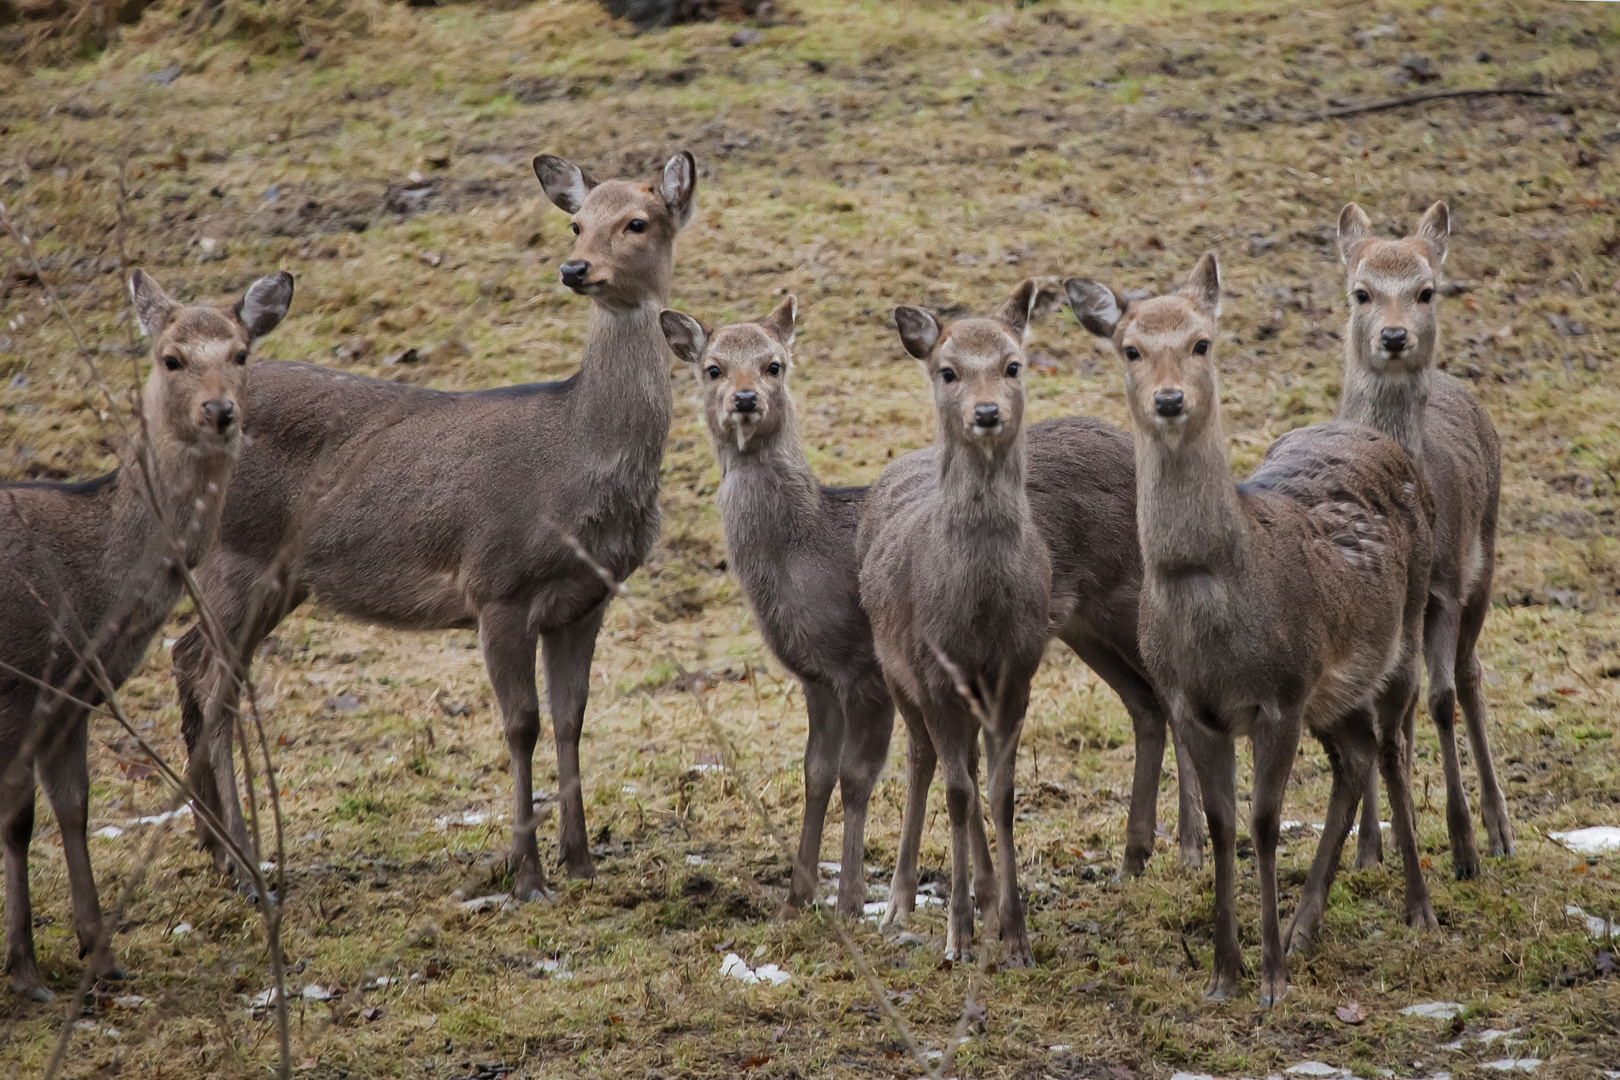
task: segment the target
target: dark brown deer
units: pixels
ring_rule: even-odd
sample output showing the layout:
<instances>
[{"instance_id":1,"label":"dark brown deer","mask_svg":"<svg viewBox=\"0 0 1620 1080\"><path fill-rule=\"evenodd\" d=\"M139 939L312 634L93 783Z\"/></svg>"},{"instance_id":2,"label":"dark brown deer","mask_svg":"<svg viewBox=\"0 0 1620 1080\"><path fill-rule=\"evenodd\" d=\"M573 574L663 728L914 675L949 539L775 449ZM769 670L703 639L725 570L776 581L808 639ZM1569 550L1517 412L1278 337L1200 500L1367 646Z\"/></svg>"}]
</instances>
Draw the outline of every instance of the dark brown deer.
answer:
<instances>
[{"instance_id":1,"label":"dark brown deer","mask_svg":"<svg viewBox=\"0 0 1620 1080\"><path fill-rule=\"evenodd\" d=\"M726 534L729 564L742 584L768 647L803 686L809 726L805 758L805 812L784 915L794 913L813 900L825 814L835 785L843 800L843 850L836 912L843 916L859 916L865 901L864 837L868 800L887 759L894 708L873 648L871 627L860 601L855 538L867 487L822 487L808 466L788 382L797 300L789 295L762 321L726 326L710 333L692 316L666 310L660 318L672 350L698 372L707 426L723 473L717 501Z\"/></svg>"},{"instance_id":2,"label":"dark brown deer","mask_svg":"<svg viewBox=\"0 0 1620 1080\"><path fill-rule=\"evenodd\" d=\"M974 936L968 860L974 858L979 907L996 911L1007 966L1029 966L1032 956L1018 891L1013 819L1016 751L1034 674L1048 638L1052 566L1045 542L1036 528L1025 489L1027 452L1024 426L1023 335L1030 318L1061 304L1062 293L1026 279L993 318L965 318L944 324L922 308L898 307L894 316L906 352L922 362L933 391L936 411L935 471L885 471L867 498L857 539L862 601L872 621L876 650L892 695L908 727L908 790L899 867L916 866L916 854L903 844L919 834L936 757L943 767L952 841L952 879L946 957L965 960L972 956ZM990 868L979 799L978 744L983 733L991 813L997 835L996 866ZM915 888L897 873L890 901Z\"/></svg>"},{"instance_id":3,"label":"dark brown deer","mask_svg":"<svg viewBox=\"0 0 1620 1080\"><path fill-rule=\"evenodd\" d=\"M668 300L676 236L694 212L695 163L683 151L647 184L618 179L598 184L568 161L547 155L534 159L535 172L552 202L573 217L574 251L560 267L562 284L593 301L580 370L566 381L465 392L431 392L300 363L264 363L255 374L248 403L250 446L243 455L225 512L219 549L200 567L199 579L232 639L246 642L245 657L293 609L309 597L348 617L404 629L476 628L505 729L515 792L511 868L520 900L546 894L536 835L531 759L540 728L535 666L538 643L558 755L561 855L571 876L591 877L579 767L579 741L589 688L590 663L610 591L569 543L574 540L619 581L642 564L659 532L659 470L673 405L659 313ZM195 629L174 650L194 785L200 797L223 806L223 819L246 848L228 737L211 729L230 722L236 708L237 681L208 661ZM305 488L344 476L343 496L312 522L294 513ZM297 554L279 567L279 581L261 582L285 548Z\"/></svg>"},{"instance_id":4,"label":"dark brown deer","mask_svg":"<svg viewBox=\"0 0 1620 1080\"><path fill-rule=\"evenodd\" d=\"M1398 240L1375 239L1369 217L1353 202L1342 209L1338 229L1340 255L1347 269L1349 316L1344 342L1346 370L1339 417L1380 429L1401 443L1426 479L1435 504L1434 553L1424 627L1424 653L1429 676L1428 708L1437 730L1447 794L1447 820L1455 874L1460 880L1477 876L1481 865L1456 747L1455 716L1460 705L1479 778L1481 808L1492 857L1513 852L1513 831L1490 751L1476 643L1490 605L1500 487L1500 448L1491 420L1460 380L1436 368L1438 333L1437 303L1450 230L1447 204L1437 201L1422 217L1412 235ZM1371 775L1364 800L1356 865L1370 865L1382 855L1377 815L1377 777Z\"/></svg>"},{"instance_id":5,"label":"dark brown deer","mask_svg":"<svg viewBox=\"0 0 1620 1080\"><path fill-rule=\"evenodd\" d=\"M0 826L4 827L7 935L6 967L18 992L40 1002L52 999L35 960L27 861L34 819L36 773L57 818L65 852L79 950L99 978L124 978L107 941L87 846L88 793L88 705L98 705L132 673L184 589L182 564L193 568L215 542L227 485L241 442L241 389L252 344L282 321L293 294L293 277L285 272L256 281L233 308L181 305L139 269L129 281L137 318L152 342L153 369L145 384L140 422L117 470L80 483L31 482L0 485L0 715Z\"/></svg>"},{"instance_id":6,"label":"dark brown deer","mask_svg":"<svg viewBox=\"0 0 1620 1080\"><path fill-rule=\"evenodd\" d=\"M1290 929L1290 940L1313 933L1370 764L1376 759L1390 791L1394 829L1405 867L1408 923L1436 926L1418 860L1403 719L1418 690L1421 631L1432 541L1422 480L1398 443L1374 429L1341 421L1300 429L1276 441L1249 480L1234 485L1221 424L1214 353L1220 286L1216 257L1206 253L1178 293L1130 304L1099 282L1076 277L1065 284L1081 324L1113 343L1124 362L1127 400L1135 430L1138 530L1144 558L1139 642L1197 769L1214 851L1216 878L1215 959L1206 997L1222 999L1234 993L1241 964L1235 912L1235 741L1247 735L1254 753L1252 836L1256 853L1262 927L1261 1005L1270 1006L1287 992L1287 970L1278 920L1275 855L1283 800L1303 724L1324 743L1334 769L1326 829Z\"/></svg>"}]
</instances>

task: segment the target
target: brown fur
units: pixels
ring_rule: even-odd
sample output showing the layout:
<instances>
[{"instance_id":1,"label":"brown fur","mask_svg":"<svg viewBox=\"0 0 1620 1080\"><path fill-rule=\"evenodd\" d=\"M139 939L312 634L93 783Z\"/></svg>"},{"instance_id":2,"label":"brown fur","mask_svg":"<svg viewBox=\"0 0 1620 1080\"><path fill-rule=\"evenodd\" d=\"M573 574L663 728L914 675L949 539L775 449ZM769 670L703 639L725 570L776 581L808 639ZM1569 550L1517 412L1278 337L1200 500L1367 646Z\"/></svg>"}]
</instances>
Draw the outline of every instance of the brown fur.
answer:
<instances>
[{"instance_id":1,"label":"brown fur","mask_svg":"<svg viewBox=\"0 0 1620 1080\"><path fill-rule=\"evenodd\" d=\"M996 910L1007 966L1028 966L1032 957L1018 889L1013 826L1014 764L1032 677L1038 667L1049 630L1051 559L1033 520L1027 498L1022 336L1029 319L1061 300L1061 294L1029 278L994 317L962 319L942 326L931 314L915 308L897 308L895 318L906 350L922 362L934 392L937 423L934 473L885 470L867 501L857 539L862 601L872 621L876 650L893 697L908 725L908 792L891 906L913 899L916 851L905 846L918 836L936 758L943 765L952 836L952 878L946 956L967 960L973 948L973 898L969 892L969 858L975 862L974 882L981 910ZM977 767L981 729L986 749L990 809L998 837L996 866L991 867L980 809ZM976 711L963 700L954 681L958 674L977 701Z\"/></svg>"},{"instance_id":2,"label":"brown fur","mask_svg":"<svg viewBox=\"0 0 1620 1080\"><path fill-rule=\"evenodd\" d=\"M1339 247L1346 266L1349 316L1345 342L1346 375L1339 416L1383 430L1402 444L1426 478L1435 503L1434 555L1424 627L1424 652L1429 675L1428 708L1437 731L1447 795L1447 819L1455 876L1466 880L1479 874L1479 856L1456 748L1455 720L1460 705L1479 776L1480 800L1491 856L1512 854L1513 832L1491 755L1476 645L1490 603L1500 486L1500 448L1489 417L1459 379L1436 369L1439 336L1437 310L1442 265L1448 251L1449 211L1438 201L1425 213L1411 235L1395 241L1373 238L1370 220L1354 202L1345 206L1339 221ZM1372 775L1364 799L1356 865L1367 866L1382 857L1377 820L1377 777ZM1405 339L1404 348L1391 352L1384 339L1399 330Z\"/></svg>"},{"instance_id":3,"label":"brown fur","mask_svg":"<svg viewBox=\"0 0 1620 1080\"><path fill-rule=\"evenodd\" d=\"M564 540L566 531L619 581L641 566L659 532L658 473L673 406L658 312L667 303L675 236L694 210L695 163L682 152L649 185L616 180L597 185L570 163L547 155L535 159L535 170L552 202L573 216L578 238L562 269L565 282L593 301L580 371L565 381L459 393L423 391L298 363L265 364L256 375L249 401L252 437L224 513L220 546L198 575L233 636L245 634L247 656L287 613L310 597L353 619L408 629L477 628L511 756L514 799L512 862L517 898L542 895L547 888L535 834L531 760L540 725L534 665L539 644L558 755L561 852L571 876L591 876L578 757L595 640L609 596L607 588ZM194 632L176 646L176 667L191 759L188 771L201 797L221 806L233 833L245 838L228 741L212 728L233 714L236 690L221 668L209 669ZM335 504L311 522L299 516L304 491L356 468ZM261 580L293 538L295 555L275 583ZM272 599L247 623L262 584L273 585Z\"/></svg>"},{"instance_id":4,"label":"brown fur","mask_svg":"<svg viewBox=\"0 0 1620 1080\"><path fill-rule=\"evenodd\" d=\"M27 858L34 817L34 779L37 772L62 832L79 947L99 977L123 977L107 944L86 842L89 784L87 760L88 711L39 689L37 681L93 706L104 701L104 684L78 660L91 657L114 689L129 677L184 589L175 549L186 567L196 566L215 541L228 479L241 442L240 404L250 345L280 322L292 297L293 278L285 273L256 281L234 309L181 306L139 269L130 278L136 314L152 341L152 368L143 393L141 427L117 471L84 483L22 483L0 486L0 661L15 670L0 669L0 820L5 836L7 939L6 965L19 992L48 1001L34 953Z\"/></svg>"},{"instance_id":5,"label":"brown fur","mask_svg":"<svg viewBox=\"0 0 1620 1080\"><path fill-rule=\"evenodd\" d=\"M1234 486L1220 418L1214 347L1220 277L1213 255L1205 255L1180 292L1130 305L1095 280L1073 278L1066 284L1076 312L1087 329L1112 340L1125 362L1127 400L1135 428L1139 528L1145 569L1139 624L1143 656L1185 739L1199 774L1216 864L1215 958L1207 996L1224 999L1235 991L1240 962L1235 909L1235 740L1249 736L1254 752L1253 821L1262 924L1261 1004L1274 1004L1287 990L1287 973L1278 921L1275 856L1281 808L1302 727L1319 736L1334 766L1334 783L1326 830L1288 936L1297 943L1314 931L1334 868L1326 859L1346 835L1368 766L1376 757L1390 788L1395 830L1405 864L1408 921L1435 925L1418 862L1402 718L1418 686L1418 646L1431 541L1421 482L1399 444L1371 428L1338 422L1301 429L1279 439L1249 481Z\"/></svg>"}]
</instances>

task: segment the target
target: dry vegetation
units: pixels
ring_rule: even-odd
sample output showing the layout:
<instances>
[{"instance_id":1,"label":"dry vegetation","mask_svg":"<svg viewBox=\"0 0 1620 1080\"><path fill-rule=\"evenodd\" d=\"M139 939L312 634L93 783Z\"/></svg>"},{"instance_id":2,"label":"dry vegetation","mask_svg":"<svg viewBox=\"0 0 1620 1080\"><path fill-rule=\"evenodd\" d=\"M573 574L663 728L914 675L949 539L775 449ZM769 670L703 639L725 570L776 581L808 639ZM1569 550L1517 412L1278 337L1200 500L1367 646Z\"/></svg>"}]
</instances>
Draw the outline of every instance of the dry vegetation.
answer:
<instances>
[{"instance_id":1,"label":"dry vegetation","mask_svg":"<svg viewBox=\"0 0 1620 1080\"><path fill-rule=\"evenodd\" d=\"M500 9L227 2L224 21L201 27L177 6L153 7L112 52L63 69L0 69L0 196L35 235L50 277L111 365L129 363L119 247L183 298L222 298L278 266L299 275L292 316L262 350L445 389L564 377L576 362L587 306L555 281L570 236L527 166L536 151L560 152L602 175L648 172L683 145L701 164L700 210L678 253L676 303L710 320L755 316L792 289L803 311L794 382L814 465L827 482L858 483L932 436L927 394L885 320L896 301L981 311L1025 273L1088 273L1129 289L1172 285L1204 248L1220 249L1229 290L1220 346L1229 434L1242 469L1280 432L1333 414L1343 301L1330 230L1346 198L1403 228L1433 198L1450 199L1456 223L1444 320L1448 369L1470 379L1504 436L1504 492L1497 600L1483 639L1492 727L1521 847L1472 883L1451 881L1433 732L1420 720L1416 789L1440 932L1405 930L1390 869L1346 874L1335 888L1319 946L1292 963L1293 991L1278 1009L1199 1000L1209 957L1210 875L1181 872L1164 844L1143 880L1112 885L1130 776L1129 724L1114 696L1061 647L1038 678L1019 766L1021 837L1038 968L994 975L956 1075L1132 1079L1183 1069L1259 1077L1310 1057L1370 1074L1467 1076L1503 1055L1542 1058L1538 1079L1620 1068L1620 976L1564 906L1620 917L1615 857L1583 861L1547 840L1545 830L1620 822L1620 425L1620 166L1620 14L1612 5L1440 0L1405 5L1228 3L1216 14L1167 3L795 2L793 19L736 48L724 22L638 37L583 0ZM789 870L743 799L744 785L792 828L801 802L802 699L764 650L725 564L711 456L685 374L672 362L678 405L665 465L666 529L650 566L629 582L655 626L616 604L599 645L582 757L599 879L562 885L554 903L468 913L457 902L503 889L507 751L471 633L396 634L301 610L264 647L257 666L290 814L286 939L294 984L346 988L336 1002L295 1005L294 1056L312 1076L916 1076L825 921L772 922ZM274 1060L273 1022L249 1000L270 984L260 924L179 831L170 836L114 942L136 978L71 1038L70 1076L258 1077ZM86 477L112 465L110 434L67 333L8 250L0 296L0 477ZM939 968L942 916L921 915L922 946L855 932L908 1022L933 1047L947 1039L970 976ZM1089 413L1126 423L1117 366L1065 316L1037 328L1034 416ZM40 961L60 993L79 976L60 849L44 807L34 857ZM166 797L109 725L93 731L92 829L153 812ZM1438 89L1512 85L1557 91L1555 98L1481 98L1304 125L1298 113L1419 90L1391 80L1408 54L1431 59ZM0 1058L35 1076L65 1016L0 989ZM183 759L167 648L157 648L125 698L165 754ZM707 697L742 752L739 772L706 769L715 747L664 653L671 638L682 663L728 676ZM900 734L868 828L872 884L887 881L902 802ZM1327 792L1325 759L1305 744L1286 816L1319 821ZM136 864L140 829L91 842L104 897ZM746 987L717 975L725 951L782 964L793 978L781 988ZM1315 834L1286 833L1284 905L1303 878ZM1400 1007L1437 998L1469 1006L1455 1025L1399 1015ZM1519 1029L1517 1045L1440 1044L1489 1027ZM924 868L945 867L947 828L929 829ZM1252 872L1239 886L1246 935L1255 924ZM1354 1027L1333 1012L1353 999L1369 1016Z\"/></svg>"}]
</instances>

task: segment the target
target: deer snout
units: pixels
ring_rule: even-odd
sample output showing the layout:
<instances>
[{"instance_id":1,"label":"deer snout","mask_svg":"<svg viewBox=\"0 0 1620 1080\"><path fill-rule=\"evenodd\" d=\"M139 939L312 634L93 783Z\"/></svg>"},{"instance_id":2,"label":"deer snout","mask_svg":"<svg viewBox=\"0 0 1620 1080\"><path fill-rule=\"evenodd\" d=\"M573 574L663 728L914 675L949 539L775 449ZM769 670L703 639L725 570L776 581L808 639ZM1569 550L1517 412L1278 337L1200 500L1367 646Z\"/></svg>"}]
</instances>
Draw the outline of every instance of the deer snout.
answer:
<instances>
[{"instance_id":1,"label":"deer snout","mask_svg":"<svg viewBox=\"0 0 1620 1080\"><path fill-rule=\"evenodd\" d=\"M1399 354L1406 348L1409 342L1409 338L1407 330L1401 327L1386 327L1381 331L1380 342L1383 349L1392 354Z\"/></svg>"},{"instance_id":2,"label":"deer snout","mask_svg":"<svg viewBox=\"0 0 1620 1080\"><path fill-rule=\"evenodd\" d=\"M999 405L993 403L977 403L974 408L974 419L976 428L989 429L994 428L1000 424L1001 420Z\"/></svg>"},{"instance_id":3,"label":"deer snout","mask_svg":"<svg viewBox=\"0 0 1620 1080\"><path fill-rule=\"evenodd\" d=\"M1182 390L1159 390L1154 393L1153 401L1156 414L1165 418L1174 418L1182 415L1185 407L1185 398Z\"/></svg>"},{"instance_id":4,"label":"deer snout","mask_svg":"<svg viewBox=\"0 0 1620 1080\"><path fill-rule=\"evenodd\" d=\"M585 285L591 264L587 261L582 259L569 259L560 265L560 274L562 282L565 286L577 290Z\"/></svg>"},{"instance_id":5,"label":"deer snout","mask_svg":"<svg viewBox=\"0 0 1620 1080\"><path fill-rule=\"evenodd\" d=\"M207 401L202 405L203 422L205 426L212 428L221 434L228 433L235 421L235 406L229 399L215 398Z\"/></svg>"},{"instance_id":6,"label":"deer snout","mask_svg":"<svg viewBox=\"0 0 1620 1080\"><path fill-rule=\"evenodd\" d=\"M758 405L758 395L756 390L737 390L733 396L733 410L738 413L748 414L756 412Z\"/></svg>"}]
</instances>

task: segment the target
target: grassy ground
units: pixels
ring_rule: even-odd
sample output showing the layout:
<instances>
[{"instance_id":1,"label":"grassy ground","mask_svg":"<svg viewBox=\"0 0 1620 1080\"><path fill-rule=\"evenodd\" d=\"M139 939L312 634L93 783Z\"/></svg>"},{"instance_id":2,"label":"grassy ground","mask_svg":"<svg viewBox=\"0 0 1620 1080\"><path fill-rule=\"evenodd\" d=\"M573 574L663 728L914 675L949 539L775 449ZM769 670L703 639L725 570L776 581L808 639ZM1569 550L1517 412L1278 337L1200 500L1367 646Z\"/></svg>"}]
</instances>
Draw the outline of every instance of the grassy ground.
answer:
<instances>
[{"instance_id":1,"label":"grassy ground","mask_svg":"<svg viewBox=\"0 0 1620 1080\"><path fill-rule=\"evenodd\" d=\"M1372 1074L1468 1076L1502 1056L1543 1058L1538 1078L1620 1069L1620 983L1565 905L1620 916L1614 857L1582 861L1545 838L1545 830L1620 822L1620 594L1617 280L1620 276L1620 14L1612 5L1516 2L1179 5L797 1L788 19L737 48L725 23L638 37L572 0L511 10L277 6L212 42L156 9L110 55L66 69L0 72L0 195L38 239L48 273L115 371L127 363L118 245L180 297L223 297L279 265L299 275L293 314L262 350L449 389L562 376L575 364L587 303L558 289L555 268L571 239L527 167L534 152L560 152L602 175L648 172L679 146L698 157L701 207L678 253L676 303L710 320L755 316L790 289L803 310L794 382L813 463L826 482L870 482L887 459L932 438L927 395L884 320L896 301L984 311L1026 273L1086 273L1127 289L1171 286L1207 247L1221 251L1229 292L1220 345L1228 429L1242 470L1283 430L1333 414L1344 299L1330 237L1339 206L1351 197L1392 228L1444 196L1456 221L1444 318L1446 366L1469 378L1504 436L1504 489L1496 600L1483 640L1493 735L1521 845L1468 884L1449 879L1440 767L1421 721L1416 788L1439 932L1407 932L1390 868L1342 876L1316 948L1292 963L1293 991L1276 1010L1200 1001L1210 953L1211 875L1181 872L1165 844L1141 881L1109 883L1121 849L1131 754L1124 710L1104 685L1060 647L1038 678L1020 761L1021 855L1039 967L994 975L956 1076L1134 1078L1182 1069L1258 1077L1310 1058ZM675 372L678 405L666 461L664 538L632 586L656 628L616 605L601 639L582 755L600 877L562 886L554 903L468 914L456 901L502 890L506 753L473 635L388 633L304 609L282 626L258 664L288 808L292 984L347 987L335 1005L303 1000L294 1011L294 1056L313 1076L493 1077L498 1062L532 1076L916 1076L825 921L772 922L787 870L741 796L745 784L791 829L801 806L802 698L764 650L724 559L712 459L685 373ZM178 832L170 837L115 940L145 1006L106 1010L73 1037L69 1076L249 1077L274 1062L273 1023L248 1000L271 983L258 922ZM111 435L62 324L8 262L0 356L0 476L86 476L111 466ZM1119 371L1066 314L1037 328L1034 417L1090 412L1126 424ZM921 1039L940 1047L957 1018L969 974L939 969L942 917L922 914L923 946L855 934ZM1443 89L1513 84L1559 91L1554 99L1489 98L1305 124L1298 113L1414 91L1392 81L1408 53L1432 58ZM33 849L38 947L58 993L79 976L59 844L45 815ZM156 811L165 792L121 773L116 729L96 726L92 828ZM685 664L744 676L708 694L743 755L738 774L693 768L716 758L692 699L673 686L666 635ZM65 1017L0 989L0 1059L34 1076ZM174 761L184 757L165 647L125 691L136 716ZM868 834L874 886L892 867L902 793L899 735ZM1286 816L1320 822L1327 791L1325 757L1305 744ZM136 863L140 829L91 844L105 898ZM746 987L716 974L729 950L791 971L784 987ZM1304 828L1286 838L1285 916L1313 848ZM1430 999L1467 1005L1454 1024L1398 1014ZM1244 940L1257 960L1253 869L1240 886ZM1517 1043L1442 1045L1485 1028L1518 1029ZM923 866L945 867L947 828L932 821ZM490 817L472 828L434 823L470 810ZM408 346L424 357L408 369L380 362ZM1351 1000L1368 1012L1358 1027L1334 1016ZM555 785L550 748L541 748L537 776ZM1174 831L1173 773L1160 809Z\"/></svg>"}]
</instances>

